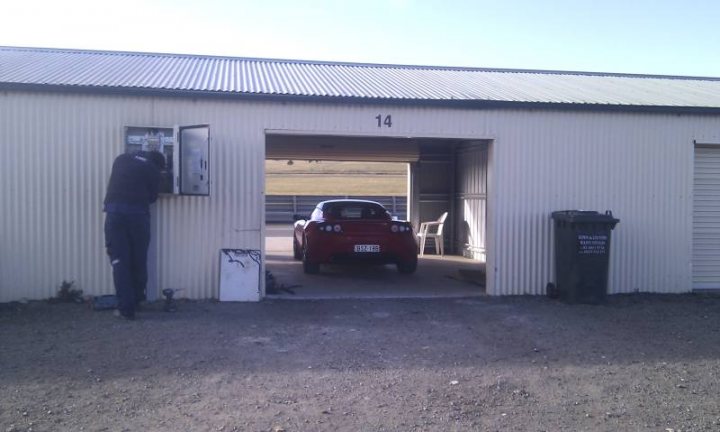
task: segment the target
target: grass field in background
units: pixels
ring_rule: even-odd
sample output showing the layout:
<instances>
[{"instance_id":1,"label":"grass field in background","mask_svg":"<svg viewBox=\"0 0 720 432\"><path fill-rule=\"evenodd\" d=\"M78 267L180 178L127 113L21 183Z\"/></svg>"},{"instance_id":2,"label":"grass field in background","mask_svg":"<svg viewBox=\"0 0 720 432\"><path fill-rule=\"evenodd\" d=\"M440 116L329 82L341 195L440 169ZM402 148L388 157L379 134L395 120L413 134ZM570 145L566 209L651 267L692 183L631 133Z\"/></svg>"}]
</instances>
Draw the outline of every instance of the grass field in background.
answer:
<instances>
[{"instance_id":1,"label":"grass field in background","mask_svg":"<svg viewBox=\"0 0 720 432\"><path fill-rule=\"evenodd\" d=\"M289 166L286 161L270 161L266 162L266 195L396 195L403 196L407 194L407 164L401 163L338 162L330 161L309 162L305 161L295 161Z\"/></svg>"}]
</instances>

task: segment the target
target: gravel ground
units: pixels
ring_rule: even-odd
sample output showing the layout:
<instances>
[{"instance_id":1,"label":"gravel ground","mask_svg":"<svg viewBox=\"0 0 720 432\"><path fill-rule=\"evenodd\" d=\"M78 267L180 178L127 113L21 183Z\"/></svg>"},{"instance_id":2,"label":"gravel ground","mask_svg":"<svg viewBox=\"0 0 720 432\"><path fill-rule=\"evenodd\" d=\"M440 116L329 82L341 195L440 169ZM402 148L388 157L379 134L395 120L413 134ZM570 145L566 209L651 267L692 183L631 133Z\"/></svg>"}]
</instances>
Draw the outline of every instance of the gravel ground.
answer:
<instances>
[{"instance_id":1,"label":"gravel ground","mask_svg":"<svg viewBox=\"0 0 720 432\"><path fill-rule=\"evenodd\" d=\"M0 304L0 432L5 431L470 431L720 431L720 298L715 296L615 296L605 306L571 306L541 298L351 301L266 301L254 304L222 304L211 302L181 302L177 313L162 313L160 303L146 307L135 322L121 321L108 312L94 312L79 304Z\"/></svg>"}]
</instances>

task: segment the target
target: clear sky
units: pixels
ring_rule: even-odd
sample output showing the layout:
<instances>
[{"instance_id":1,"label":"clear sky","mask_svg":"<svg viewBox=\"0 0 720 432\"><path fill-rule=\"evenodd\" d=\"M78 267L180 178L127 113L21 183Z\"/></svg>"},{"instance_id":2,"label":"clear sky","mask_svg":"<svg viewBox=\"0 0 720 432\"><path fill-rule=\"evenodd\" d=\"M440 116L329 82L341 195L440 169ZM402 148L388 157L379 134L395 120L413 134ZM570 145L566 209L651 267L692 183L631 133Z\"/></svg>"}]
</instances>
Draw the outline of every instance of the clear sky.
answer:
<instances>
[{"instance_id":1,"label":"clear sky","mask_svg":"<svg viewBox=\"0 0 720 432\"><path fill-rule=\"evenodd\" d=\"M293 0L0 0L0 45L161 52L354 62L564 70L706 76L720 77L720 0L444 0L361 0L355 1Z\"/></svg>"}]
</instances>

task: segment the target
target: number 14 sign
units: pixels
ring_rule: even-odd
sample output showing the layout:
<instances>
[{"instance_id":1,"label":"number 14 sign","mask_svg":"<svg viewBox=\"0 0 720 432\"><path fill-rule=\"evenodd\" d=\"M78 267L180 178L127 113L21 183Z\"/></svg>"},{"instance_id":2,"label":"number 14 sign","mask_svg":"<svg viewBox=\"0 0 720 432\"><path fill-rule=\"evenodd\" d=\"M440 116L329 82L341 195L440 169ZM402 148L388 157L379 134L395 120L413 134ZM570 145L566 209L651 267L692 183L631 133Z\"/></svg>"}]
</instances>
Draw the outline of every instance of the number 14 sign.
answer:
<instances>
[{"instance_id":1,"label":"number 14 sign","mask_svg":"<svg viewBox=\"0 0 720 432\"><path fill-rule=\"evenodd\" d=\"M392 127L392 120L391 115L384 115L380 114L375 117L375 118L377 122L377 127L380 128L384 126L390 128Z\"/></svg>"}]
</instances>

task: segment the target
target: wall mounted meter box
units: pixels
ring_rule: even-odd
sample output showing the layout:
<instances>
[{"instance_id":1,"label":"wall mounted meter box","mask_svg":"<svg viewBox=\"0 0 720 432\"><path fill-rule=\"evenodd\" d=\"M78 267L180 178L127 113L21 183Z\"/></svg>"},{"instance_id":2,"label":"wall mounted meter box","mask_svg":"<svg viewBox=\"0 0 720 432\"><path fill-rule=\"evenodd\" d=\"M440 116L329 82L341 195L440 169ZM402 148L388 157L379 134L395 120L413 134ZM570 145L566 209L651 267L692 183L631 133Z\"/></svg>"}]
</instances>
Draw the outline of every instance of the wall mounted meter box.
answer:
<instances>
[{"instance_id":1,"label":"wall mounted meter box","mask_svg":"<svg viewBox=\"0 0 720 432\"><path fill-rule=\"evenodd\" d=\"M209 125L194 125L192 126L177 126L173 128L151 127L140 127L130 126L125 128L125 146L126 152L147 151L159 151L165 156L166 168L162 173L160 192L170 194L208 196L210 191L209 184Z\"/></svg>"}]
</instances>

